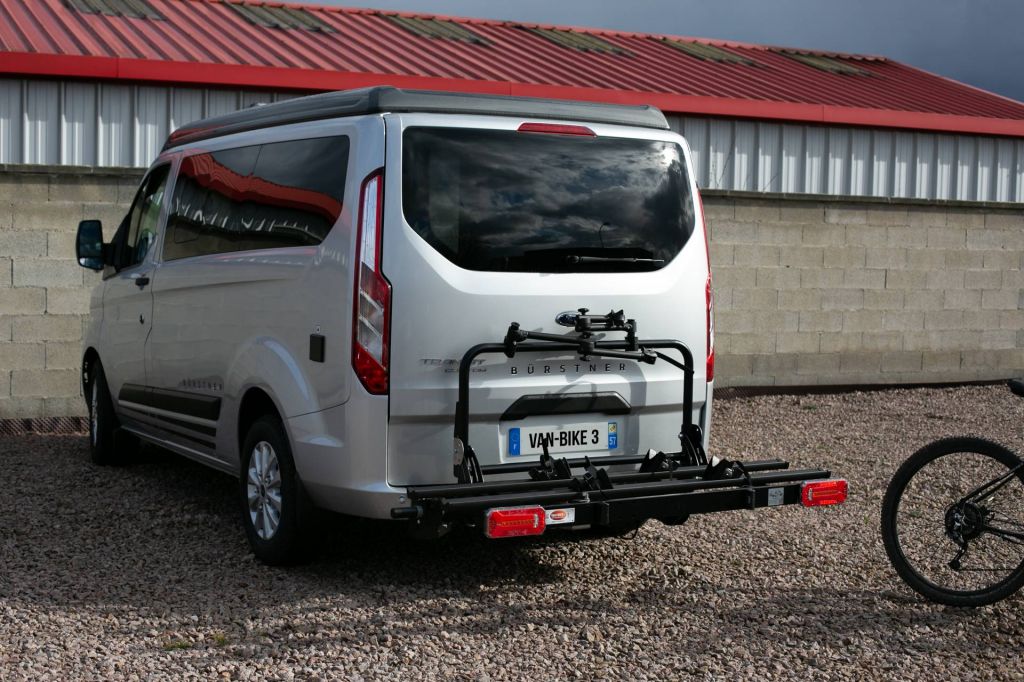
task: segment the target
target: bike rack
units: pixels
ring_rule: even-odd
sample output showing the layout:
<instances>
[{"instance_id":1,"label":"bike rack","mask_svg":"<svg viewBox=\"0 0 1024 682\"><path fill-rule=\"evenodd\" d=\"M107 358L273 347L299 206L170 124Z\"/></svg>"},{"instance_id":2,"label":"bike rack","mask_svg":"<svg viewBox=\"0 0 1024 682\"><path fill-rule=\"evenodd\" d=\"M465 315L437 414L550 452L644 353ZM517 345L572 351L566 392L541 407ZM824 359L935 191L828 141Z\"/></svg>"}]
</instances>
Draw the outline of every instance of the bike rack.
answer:
<instances>
[{"instance_id":1,"label":"bike rack","mask_svg":"<svg viewBox=\"0 0 1024 682\"><path fill-rule=\"evenodd\" d=\"M571 321L577 337L522 330L518 323L511 322L503 342L477 344L464 353L459 365L457 402L454 423L454 484L414 486L407 489L411 506L391 509L392 518L411 521L424 534L442 534L454 522L477 524L488 509L520 505L553 505L574 510L577 524L605 526L652 518L681 523L689 514L799 503L801 486L805 481L830 477L830 471L819 469L789 470L789 463L780 459L748 462L709 460L703 448L703 432L692 420L694 361L689 347L677 340L638 340L636 320L627 319L622 310L603 315L591 315L582 307ZM643 456L555 459L548 454L546 442L540 461L481 466L469 441L471 368L474 360L483 354L502 353L511 359L520 353L574 351L586 362L592 357L623 359L649 364L665 361L685 373L678 453L650 452ZM503 475L527 472L529 479L484 482L485 475ZM625 333L624 340L595 339L595 333ZM637 465L632 472L612 473L606 468L615 465ZM682 362L660 351L675 350L682 356Z\"/></svg>"}]
</instances>

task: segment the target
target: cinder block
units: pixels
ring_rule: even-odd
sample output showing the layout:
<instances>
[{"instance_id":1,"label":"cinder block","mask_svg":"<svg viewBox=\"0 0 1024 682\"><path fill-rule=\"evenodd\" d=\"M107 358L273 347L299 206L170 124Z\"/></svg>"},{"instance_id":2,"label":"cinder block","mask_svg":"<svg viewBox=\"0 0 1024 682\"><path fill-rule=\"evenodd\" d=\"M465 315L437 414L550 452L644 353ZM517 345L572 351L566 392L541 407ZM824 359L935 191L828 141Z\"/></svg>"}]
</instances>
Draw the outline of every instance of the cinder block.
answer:
<instances>
[{"instance_id":1,"label":"cinder block","mask_svg":"<svg viewBox=\"0 0 1024 682\"><path fill-rule=\"evenodd\" d=\"M846 244L856 246L885 246L887 242L888 228L884 226L856 225L849 225L846 230Z\"/></svg>"},{"instance_id":2,"label":"cinder block","mask_svg":"<svg viewBox=\"0 0 1024 682\"><path fill-rule=\"evenodd\" d=\"M961 329L963 322L963 311L959 310L930 310L925 313L925 330L952 330Z\"/></svg>"},{"instance_id":3,"label":"cinder block","mask_svg":"<svg viewBox=\"0 0 1024 682\"><path fill-rule=\"evenodd\" d=\"M49 188L49 178L46 174L6 172L0 174L0 203L10 202L15 203L43 203L47 201Z\"/></svg>"},{"instance_id":4,"label":"cinder block","mask_svg":"<svg viewBox=\"0 0 1024 682\"><path fill-rule=\"evenodd\" d=\"M728 341L729 353L734 354L757 354L772 353L776 351L776 337L772 334L732 334L728 335Z\"/></svg>"},{"instance_id":5,"label":"cinder block","mask_svg":"<svg viewBox=\"0 0 1024 682\"><path fill-rule=\"evenodd\" d=\"M11 372L11 395L16 398L23 397L38 397L42 398L67 397L80 394L80 373L74 369L55 370L39 369L20 370L16 369Z\"/></svg>"},{"instance_id":6,"label":"cinder block","mask_svg":"<svg viewBox=\"0 0 1024 682\"><path fill-rule=\"evenodd\" d=\"M816 224L812 224L803 226L801 242L806 246L815 246L838 247L846 244L846 227L842 225ZM851 230L856 230L861 228L856 227L852 227Z\"/></svg>"},{"instance_id":7,"label":"cinder block","mask_svg":"<svg viewBox=\"0 0 1024 682\"><path fill-rule=\"evenodd\" d=\"M91 175L87 176L71 175L50 175L48 201L53 202L72 202L117 203L119 198L118 192L119 178L115 176Z\"/></svg>"},{"instance_id":8,"label":"cinder block","mask_svg":"<svg viewBox=\"0 0 1024 682\"><path fill-rule=\"evenodd\" d=\"M879 373L881 366L881 354L877 353L846 353L840 355L840 373Z\"/></svg>"},{"instance_id":9,"label":"cinder block","mask_svg":"<svg viewBox=\"0 0 1024 682\"><path fill-rule=\"evenodd\" d=\"M866 249L866 268L904 268L907 264L907 252L905 248L889 247L872 247Z\"/></svg>"},{"instance_id":10,"label":"cinder block","mask_svg":"<svg viewBox=\"0 0 1024 682\"><path fill-rule=\"evenodd\" d=\"M843 332L835 333L822 333L820 337L820 351L823 353L843 353L848 352L863 351L863 334L860 332L849 332L844 330Z\"/></svg>"},{"instance_id":11,"label":"cinder block","mask_svg":"<svg viewBox=\"0 0 1024 682\"><path fill-rule=\"evenodd\" d=\"M13 271L13 283L15 287L53 287L70 288L82 286L82 269L76 260L66 260L34 258L23 257L15 259Z\"/></svg>"},{"instance_id":12,"label":"cinder block","mask_svg":"<svg viewBox=\"0 0 1024 682\"><path fill-rule=\"evenodd\" d=\"M887 278L887 271L883 269L871 269L851 268L843 271L842 284L843 288L866 289L881 289L886 286Z\"/></svg>"},{"instance_id":13,"label":"cinder block","mask_svg":"<svg viewBox=\"0 0 1024 682\"><path fill-rule=\"evenodd\" d=\"M896 311L901 310L904 306L904 292L900 290L884 289L870 289L864 291L864 308L867 310L891 310Z\"/></svg>"},{"instance_id":14,"label":"cinder block","mask_svg":"<svg viewBox=\"0 0 1024 682\"><path fill-rule=\"evenodd\" d=\"M911 310L935 311L944 309L944 291L937 289L926 289L924 290L911 290L905 292L904 305L904 309Z\"/></svg>"},{"instance_id":15,"label":"cinder block","mask_svg":"<svg viewBox=\"0 0 1024 682\"><path fill-rule=\"evenodd\" d=\"M75 341L80 341L82 334L82 317L75 315L37 315L31 316L13 317L12 338L14 342Z\"/></svg>"},{"instance_id":16,"label":"cinder block","mask_svg":"<svg viewBox=\"0 0 1024 682\"><path fill-rule=\"evenodd\" d=\"M48 369L77 369L81 367L82 357L82 346L80 342L49 342L45 344L45 367Z\"/></svg>"},{"instance_id":17,"label":"cinder block","mask_svg":"<svg viewBox=\"0 0 1024 682\"><path fill-rule=\"evenodd\" d=\"M1018 377L1024 373L1024 348L1018 348L1000 351L997 357L998 368L1013 370L1007 375Z\"/></svg>"},{"instance_id":18,"label":"cinder block","mask_svg":"<svg viewBox=\"0 0 1024 682\"><path fill-rule=\"evenodd\" d=\"M0 342L7 342L12 340L12 335L13 317L9 316L0 315Z\"/></svg>"},{"instance_id":19,"label":"cinder block","mask_svg":"<svg viewBox=\"0 0 1024 682\"><path fill-rule=\"evenodd\" d=\"M879 205L867 206L867 213L868 223L875 225L898 226L905 226L909 225L909 209L895 206Z\"/></svg>"},{"instance_id":20,"label":"cinder block","mask_svg":"<svg viewBox=\"0 0 1024 682\"><path fill-rule=\"evenodd\" d=\"M144 170L137 175L122 176L118 178L118 187L117 202L124 205L128 205L132 202L138 191L139 186L144 175ZM714 199L712 201L708 203L714 203ZM707 207L707 203L705 203L705 208ZM732 200L724 200L730 202Z\"/></svg>"},{"instance_id":21,"label":"cinder block","mask_svg":"<svg viewBox=\"0 0 1024 682\"><path fill-rule=\"evenodd\" d=\"M866 209L851 204L849 205L837 205L825 207L825 223L849 225L865 225L868 221L868 215Z\"/></svg>"},{"instance_id":22,"label":"cinder block","mask_svg":"<svg viewBox=\"0 0 1024 682\"><path fill-rule=\"evenodd\" d=\"M961 247L955 249L944 251L945 255L945 264L947 268L964 269L982 269L984 267L984 253L976 251L969 251Z\"/></svg>"},{"instance_id":23,"label":"cinder block","mask_svg":"<svg viewBox=\"0 0 1024 682\"><path fill-rule=\"evenodd\" d=\"M926 288L940 290L945 289L964 288L965 271L952 269L939 268L935 270L928 270L926 280Z\"/></svg>"},{"instance_id":24,"label":"cinder block","mask_svg":"<svg viewBox=\"0 0 1024 682\"><path fill-rule=\"evenodd\" d=\"M901 351L897 352L890 352L882 354L881 368L883 372L917 372L922 370L923 362L923 352L919 351Z\"/></svg>"},{"instance_id":25,"label":"cinder block","mask_svg":"<svg viewBox=\"0 0 1024 682\"><path fill-rule=\"evenodd\" d=\"M720 266L725 266L734 264L734 249L733 245L713 243L710 244L711 265L713 270Z\"/></svg>"},{"instance_id":26,"label":"cinder block","mask_svg":"<svg viewBox=\"0 0 1024 682\"><path fill-rule=\"evenodd\" d=\"M824 267L829 268L864 268L866 261L866 247L858 246L827 247L824 252L823 263Z\"/></svg>"},{"instance_id":27,"label":"cinder block","mask_svg":"<svg viewBox=\"0 0 1024 682\"><path fill-rule=\"evenodd\" d=\"M90 301L92 292L91 287L81 287L73 289L50 288L46 290L46 312L58 315L72 314L79 315L88 313L90 309Z\"/></svg>"},{"instance_id":28,"label":"cinder block","mask_svg":"<svg viewBox=\"0 0 1024 682\"><path fill-rule=\"evenodd\" d=\"M77 229L78 224L82 219L82 206L78 203L38 203L26 202L14 204L12 227L13 230L44 233L48 231L66 231L73 234ZM108 233L112 236L113 232Z\"/></svg>"},{"instance_id":29,"label":"cinder block","mask_svg":"<svg viewBox=\"0 0 1024 682\"><path fill-rule=\"evenodd\" d=\"M966 229L982 228L985 224L986 211L977 209L955 209L951 208L947 210L947 225L968 228Z\"/></svg>"},{"instance_id":30,"label":"cinder block","mask_svg":"<svg viewBox=\"0 0 1024 682\"><path fill-rule=\"evenodd\" d=\"M802 332L838 332L842 330L843 320L843 314L838 311L800 311L799 330Z\"/></svg>"},{"instance_id":31,"label":"cinder block","mask_svg":"<svg viewBox=\"0 0 1024 682\"><path fill-rule=\"evenodd\" d=\"M990 211L985 214L985 229L995 229L1024 230L1024 213L1018 210L1010 211Z\"/></svg>"},{"instance_id":32,"label":"cinder block","mask_svg":"<svg viewBox=\"0 0 1024 682\"><path fill-rule=\"evenodd\" d=\"M780 290L778 306L780 310L791 310L795 311L808 310L816 310L821 309L822 301L822 290L818 289L795 289L791 290Z\"/></svg>"},{"instance_id":33,"label":"cinder block","mask_svg":"<svg viewBox=\"0 0 1024 682\"><path fill-rule=\"evenodd\" d=\"M924 351L922 354L922 369L926 372L932 372L948 370L959 369L961 361L961 353L957 351Z\"/></svg>"},{"instance_id":34,"label":"cinder block","mask_svg":"<svg viewBox=\"0 0 1024 682\"><path fill-rule=\"evenodd\" d=\"M895 226L890 224L887 231L887 243L891 246L910 249L917 249L927 247L927 228L922 226Z\"/></svg>"},{"instance_id":35,"label":"cinder block","mask_svg":"<svg viewBox=\"0 0 1024 682\"><path fill-rule=\"evenodd\" d=\"M788 267L810 268L823 266L825 249L821 247L797 246L783 249L780 256L780 265Z\"/></svg>"},{"instance_id":36,"label":"cinder block","mask_svg":"<svg viewBox=\"0 0 1024 682\"><path fill-rule=\"evenodd\" d=\"M953 249L964 248L966 245L966 229L957 227L931 227L928 230L927 245L929 248L944 249Z\"/></svg>"},{"instance_id":37,"label":"cinder block","mask_svg":"<svg viewBox=\"0 0 1024 682\"><path fill-rule=\"evenodd\" d=\"M767 201L759 201L737 200L734 207L736 220L743 222L778 222L781 218L780 206L777 202Z\"/></svg>"},{"instance_id":38,"label":"cinder block","mask_svg":"<svg viewBox=\"0 0 1024 682\"><path fill-rule=\"evenodd\" d=\"M996 289L982 291L982 308L992 310L1015 310L1019 308L1021 303L1021 299L1024 294L1021 290L1012 290Z\"/></svg>"},{"instance_id":39,"label":"cinder block","mask_svg":"<svg viewBox=\"0 0 1024 682\"><path fill-rule=\"evenodd\" d=\"M1024 309L1020 309L1013 311L998 311L999 320L998 325L1000 329L1017 329L1024 330ZM995 311L978 311L979 313L988 314ZM992 328L995 325L987 325L988 328Z\"/></svg>"},{"instance_id":40,"label":"cinder block","mask_svg":"<svg viewBox=\"0 0 1024 682\"><path fill-rule=\"evenodd\" d=\"M12 259L8 258L0 258L0 289L7 288L12 286Z\"/></svg>"},{"instance_id":41,"label":"cinder block","mask_svg":"<svg viewBox=\"0 0 1024 682\"><path fill-rule=\"evenodd\" d=\"M840 354L836 353L824 353L820 354L804 354L797 356L797 363L796 372L803 375L810 374L818 375L825 374L831 374L839 371L840 367Z\"/></svg>"},{"instance_id":42,"label":"cinder block","mask_svg":"<svg viewBox=\"0 0 1024 682\"><path fill-rule=\"evenodd\" d=\"M786 202L781 205L780 221L795 224L820 224L824 222L824 205L819 203L807 202Z\"/></svg>"},{"instance_id":43,"label":"cinder block","mask_svg":"<svg viewBox=\"0 0 1024 682\"><path fill-rule=\"evenodd\" d=\"M906 260L907 267L911 269L934 270L941 270L946 266L945 259L946 253L942 250L923 248L911 248L907 249Z\"/></svg>"},{"instance_id":44,"label":"cinder block","mask_svg":"<svg viewBox=\"0 0 1024 682\"><path fill-rule=\"evenodd\" d=\"M1012 326L1002 326L1001 316L1006 315L1011 315L1021 311L981 310L980 306L963 310L963 329L970 330L1003 329L1011 328L1016 329L1024 328L1024 325Z\"/></svg>"},{"instance_id":45,"label":"cinder block","mask_svg":"<svg viewBox=\"0 0 1024 682\"><path fill-rule=\"evenodd\" d=\"M781 353L776 353L767 355L753 355L753 374L761 376L771 376L776 378L796 373L799 356L795 354Z\"/></svg>"},{"instance_id":46,"label":"cinder block","mask_svg":"<svg viewBox=\"0 0 1024 682\"><path fill-rule=\"evenodd\" d=\"M909 225L914 226L941 227L947 225L947 214L944 208L928 208L915 206L909 212Z\"/></svg>"},{"instance_id":47,"label":"cinder block","mask_svg":"<svg viewBox=\"0 0 1024 682\"><path fill-rule=\"evenodd\" d=\"M924 329L924 312L903 310L904 311L887 311L883 312L883 331L911 331Z\"/></svg>"},{"instance_id":48,"label":"cinder block","mask_svg":"<svg viewBox=\"0 0 1024 682\"><path fill-rule=\"evenodd\" d=\"M0 343L0 375L7 374L10 370L43 368L45 364L45 351L42 345L35 343Z\"/></svg>"},{"instance_id":49,"label":"cinder block","mask_svg":"<svg viewBox=\"0 0 1024 682\"><path fill-rule=\"evenodd\" d=\"M757 242L758 226L756 223L746 223L715 220L712 235L714 241L727 244L749 244Z\"/></svg>"},{"instance_id":50,"label":"cinder block","mask_svg":"<svg viewBox=\"0 0 1024 682\"><path fill-rule=\"evenodd\" d=\"M0 398L0 419L36 418L43 416L44 406L44 401L39 398L27 399L23 398ZM10 378L0 374L0 395L10 395ZM2 390L6 384L6 393Z\"/></svg>"},{"instance_id":51,"label":"cinder block","mask_svg":"<svg viewBox=\"0 0 1024 682\"><path fill-rule=\"evenodd\" d=\"M755 327L753 311L745 310L716 310L715 315L715 324L716 332L720 335L724 335L740 333L754 333Z\"/></svg>"},{"instance_id":52,"label":"cinder block","mask_svg":"<svg viewBox=\"0 0 1024 682\"><path fill-rule=\"evenodd\" d=\"M953 289L942 291L943 295L943 307L948 309L971 310L980 308L981 304L981 292L977 290Z\"/></svg>"},{"instance_id":53,"label":"cinder block","mask_svg":"<svg viewBox=\"0 0 1024 682\"><path fill-rule=\"evenodd\" d=\"M872 351L897 351L903 349L903 334L899 332L865 332L862 336L862 350L869 352Z\"/></svg>"},{"instance_id":54,"label":"cinder block","mask_svg":"<svg viewBox=\"0 0 1024 682\"><path fill-rule=\"evenodd\" d=\"M767 245L753 244L738 244L733 247L734 253L734 263L738 266L755 267L774 266L778 266L780 261L780 247Z\"/></svg>"},{"instance_id":55,"label":"cinder block","mask_svg":"<svg viewBox=\"0 0 1024 682\"><path fill-rule=\"evenodd\" d=\"M1018 231L1003 229L987 228L967 231L966 244L968 249L975 250L1019 249Z\"/></svg>"},{"instance_id":56,"label":"cinder block","mask_svg":"<svg viewBox=\"0 0 1024 682\"><path fill-rule=\"evenodd\" d=\"M843 317L843 331L847 333L858 332L874 332L882 329L883 316L883 312L878 310L847 310L842 313Z\"/></svg>"},{"instance_id":57,"label":"cinder block","mask_svg":"<svg viewBox=\"0 0 1024 682\"><path fill-rule=\"evenodd\" d=\"M885 287L889 289L922 289L926 288L927 282L927 271L921 270L905 270L891 269L887 270Z\"/></svg>"},{"instance_id":58,"label":"cinder block","mask_svg":"<svg viewBox=\"0 0 1024 682\"><path fill-rule=\"evenodd\" d=\"M717 385L722 380L726 381L735 380L750 376L752 372L752 356L748 355L739 355L729 354L717 355L716 351L715 368L715 380Z\"/></svg>"},{"instance_id":59,"label":"cinder block","mask_svg":"<svg viewBox=\"0 0 1024 682\"><path fill-rule=\"evenodd\" d=\"M5 230L0 232L0 253L12 257L35 256L46 256L46 237L45 233L22 231Z\"/></svg>"},{"instance_id":60,"label":"cinder block","mask_svg":"<svg viewBox=\"0 0 1024 682\"><path fill-rule=\"evenodd\" d=\"M816 332L792 332L794 333L779 334L776 340L776 345L775 350L780 353L818 353L820 349L820 334Z\"/></svg>"},{"instance_id":61,"label":"cinder block","mask_svg":"<svg viewBox=\"0 0 1024 682\"><path fill-rule=\"evenodd\" d=\"M44 234L46 242L46 250L45 255L51 258L62 259L77 259L76 247L74 233L51 231Z\"/></svg>"},{"instance_id":62,"label":"cinder block","mask_svg":"<svg viewBox=\"0 0 1024 682\"><path fill-rule=\"evenodd\" d=\"M802 240L803 228L799 225L794 225L782 223L761 223L758 227L758 242L764 244L778 244L790 246L799 246Z\"/></svg>"},{"instance_id":63,"label":"cinder block","mask_svg":"<svg viewBox=\"0 0 1024 682\"><path fill-rule=\"evenodd\" d=\"M844 271L836 269L814 268L799 269L801 280L801 287L808 288L819 288L824 289L841 287L843 283Z\"/></svg>"},{"instance_id":64,"label":"cinder block","mask_svg":"<svg viewBox=\"0 0 1024 682\"><path fill-rule=\"evenodd\" d=\"M973 256L982 256L983 260L981 267L985 269L1010 270L1020 270L1020 265L1021 254L1015 251L1003 250L985 251L981 252L977 251L965 252Z\"/></svg>"},{"instance_id":65,"label":"cinder block","mask_svg":"<svg viewBox=\"0 0 1024 682\"><path fill-rule=\"evenodd\" d=\"M5 290L0 296L0 315L19 315L42 314L45 310L45 289L33 287L20 287Z\"/></svg>"},{"instance_id":66,"label":"cinder block","mask_svg":"<svg viewBox=\"0 0 1024 682\"><path fill-rule=\"evenodd\" d=\"M981 347L984 349L996 350L1013 349L1017 347L1017 333L1013 330L989 329L987 330L981 330Z\"/></svg>"},{"instance_id":67,"label":"cinder block","mask_svg":"<svg viewBox=\"0 0 1024 682\"><path fill-rule=\"evenodd\" d=\"M965 272L964 287L967 289L999 289L1002 285L1002 272L998 270L970 270Z\"/></svg>"},{"instance_id":68,"label":"cinder block","mask_svg":"<svg viewBox=\"0 0 1024 682\"><path fill-rule=\"evenodd\" d=\"M756 287L779 290L792 289L798 289L801 285L801 279L799 270L784 268L758 268L756 271Z\"/></svg>"},{"instance_id":69,"label":"cinder block","mask_svg":"<svg viewBox=\"0 0 1024 682\"><path fill-rule=\"evenodd\" d=\"M823 291L822 302L822 310L854 310L863 308L865 293L864 289L854 289L828 289Z\"/></svg>"},{"instance_id":70,"label":"cinder block","mask_svg":"<svg viewBox=\"0 0 1024 682\"><path fill-rule=\"evenodd\" d=\"M59 417L63 416L72 417L82 417L87 416L87 410L85 400L80 395L71 397L47 398L43 399L39 414L36 416L49 417Z\"/></svg>"},{"instance_id":71,"label":"cinder block","mask_svg":"<svg viewBox=\"0 0 1024 682\"><path fill-rule=\"evenodd\" d=\"M733 308L737 310L773 310L777 308L778 298L778 291L771 289L740 289L738 288L733 290Z\"/></svg>"}]
</instances>

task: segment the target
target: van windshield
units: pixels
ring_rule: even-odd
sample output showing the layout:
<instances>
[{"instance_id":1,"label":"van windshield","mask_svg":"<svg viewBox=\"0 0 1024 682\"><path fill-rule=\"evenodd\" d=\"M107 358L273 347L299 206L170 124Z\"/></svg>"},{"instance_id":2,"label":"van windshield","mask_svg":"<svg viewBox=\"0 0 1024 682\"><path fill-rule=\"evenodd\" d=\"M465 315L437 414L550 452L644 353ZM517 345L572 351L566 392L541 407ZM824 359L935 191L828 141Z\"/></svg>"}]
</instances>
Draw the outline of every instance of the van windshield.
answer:
<instances>
[{"instance_id":1,"label":"van windshield","mask_svg":"<svg viewBox=\"0 0 1024 682\"><path fill-rule=\"evenodd\" d=\"M502 130L416 127L405 130L403 149L403 212L408 224L437 251L462 268L481 271L556 272L604 272L652 270L663 267L678 254L694 230L694 207L682 149L677 143L642 139L541 134Z\"/></svg>"}]
</instances>

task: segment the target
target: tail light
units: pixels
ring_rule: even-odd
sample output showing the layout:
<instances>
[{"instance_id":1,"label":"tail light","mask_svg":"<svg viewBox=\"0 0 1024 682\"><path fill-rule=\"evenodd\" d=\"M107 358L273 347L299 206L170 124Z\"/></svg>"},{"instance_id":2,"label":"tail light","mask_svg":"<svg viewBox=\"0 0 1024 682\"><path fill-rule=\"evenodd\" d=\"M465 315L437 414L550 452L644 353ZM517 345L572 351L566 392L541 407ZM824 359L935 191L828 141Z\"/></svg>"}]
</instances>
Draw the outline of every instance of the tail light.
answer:
<instances>
[{"instance_id":1,"label":"tail light","mask_svg":"<svg viewBox=\"0 0 1024 682\"><path fill-rule=\"evenodd\" d=\"M389 345L391 286L381 273L381 254L383 199L383 173L379 169L366 178L362 186L356 239L354 320L353 327L353 367L358 378L370 394L387 395L389 388Z\"/></svg>"},{"instance_id":2,"label":"tail light","mask_svg":"<svg viewBox=\"0 0 1024 682\"><path fill-rule=\"evenodd\" d=\"M804 507L826 506L840 504L847 500L848 484L846 480L839 479L804 483L801 489L801 502Z\"/></svg>"},{"instance_id":3,"label":"tail light","mask_svg":"<svg viewBox=\"0 0 1024 682\"><path fill-rule=\"evenodd\" d=\"M597 137L592 129L579 125L555 124L545 123L525 122L517 130L519 132L542 133L563 135Z\"/></svg>"},{"instance_id":4,"label":"tail light","mask_svg":"<svg viewBox=\"0 0 1024 682\"><path fill-rule=\"evenodd\" d=\"M539 535L544 532L546 525L546 513L543 507L537 506L529 507L499 508L488 510L486 514L485 535L491 539L511 537Z\"/></svg>"},{"instance_id":5,"label":"tail light","mask_svg":"<svg viewBox=\"0 0 1024 682\"><path fill-rule=\"evenodd\" d=\"M714 367L715 363L714 350L714 298L710 258L710 237L707 228L702 199L698 191L697 196L704 233L708 270L705 292L706 296L706 381L711 382L714 377Z\"/></svg>"}]
</instances>

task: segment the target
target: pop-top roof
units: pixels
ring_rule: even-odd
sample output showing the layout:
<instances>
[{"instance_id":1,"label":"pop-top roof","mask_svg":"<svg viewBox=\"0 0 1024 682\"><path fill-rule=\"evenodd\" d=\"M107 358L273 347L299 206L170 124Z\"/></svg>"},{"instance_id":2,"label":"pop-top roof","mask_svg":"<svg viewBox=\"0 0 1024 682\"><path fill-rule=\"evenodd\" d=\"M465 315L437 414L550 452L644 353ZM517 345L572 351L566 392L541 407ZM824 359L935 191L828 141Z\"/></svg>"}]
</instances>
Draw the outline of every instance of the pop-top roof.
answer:
<instances>
[{"instance_id":1,"label":"pop-top roof","mask_svg":"<svg viewBox=\"0 0 1024 682\"><path fill-rule=\"evenodd\" d=\"M664 115L655 108L648 106L634 106L475 94L405 90L384 86L356 90L325 93L256 107L194 122L181 127L171 134L164 149L207 138L277 125L372 113L397 112L453 113L487 115L501 115L628 125L664 129L669 127Z\"/></svg>"},{"instance_id":2,"label":"pop-top roof","mask_svg":"<svg viewBox=\"0 0 1024 682\"><path fill-rule=\"evenodd\" d=\"M881 57L787 49L724 41L369 10L237 0L0 0L0 73L306 91L341 90L387 84L402 88L526 96L656 106L665 112L1019 136L1024 137L1024 104Z\"/></svg>"}]
</instances>

